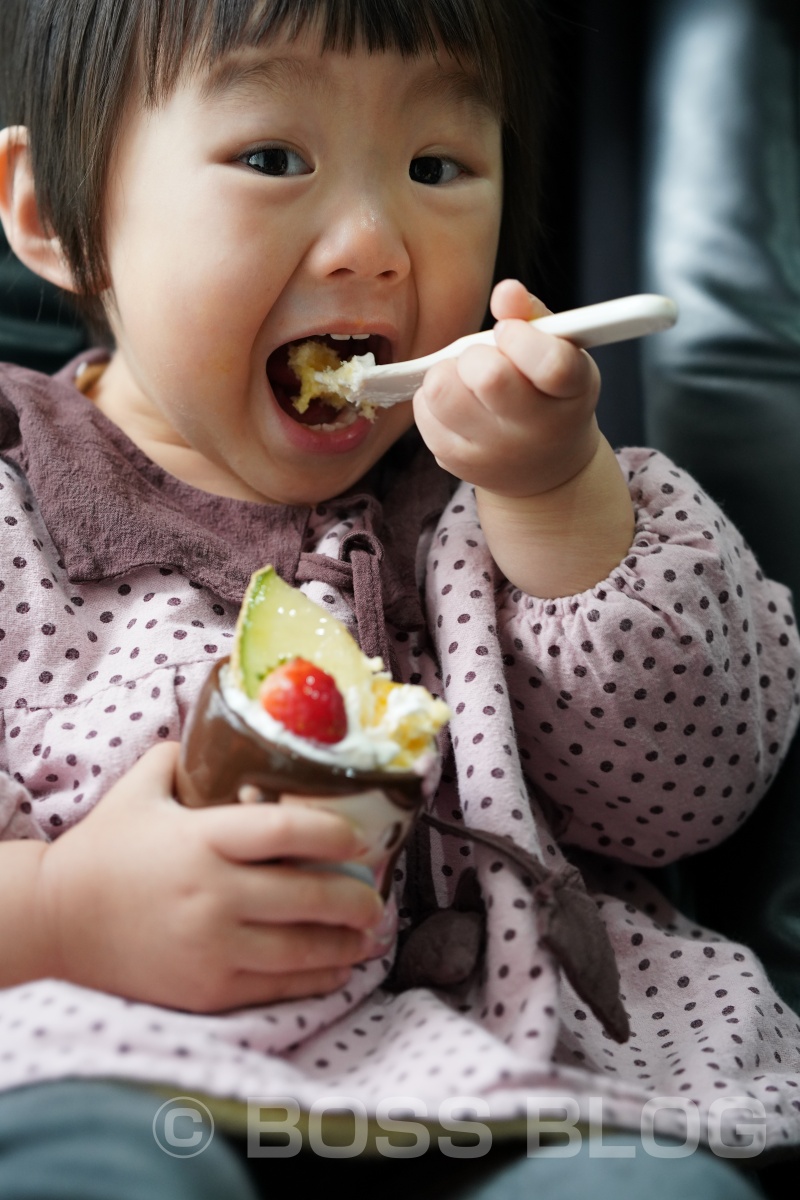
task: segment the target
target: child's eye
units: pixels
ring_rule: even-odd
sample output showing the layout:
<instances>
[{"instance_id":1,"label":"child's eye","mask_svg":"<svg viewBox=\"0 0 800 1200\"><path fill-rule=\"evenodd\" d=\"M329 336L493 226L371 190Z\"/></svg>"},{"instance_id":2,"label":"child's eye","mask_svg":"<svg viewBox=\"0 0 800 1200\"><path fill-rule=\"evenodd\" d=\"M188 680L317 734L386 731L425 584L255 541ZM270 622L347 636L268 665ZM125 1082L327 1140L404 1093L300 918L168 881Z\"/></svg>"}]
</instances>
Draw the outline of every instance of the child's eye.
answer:
<instances>
[{"instance_id":1,"label":"child's eye","mask_svg":"<svg viewBox=\"0 0 800 1200\"><path fill-rule=\"evenodd\" d=\"M409 175L414 182L433 186L450 182L462 174L462 169L457 163L450 159L438 156L422 156L412 160L409 169Z\"/></svg>"},{"instance_id":2,"label":"child's eye","mask_svg":"<svg viewBox=\"0 0 800 1200\"><path fill-rule=\"evenodd\" d=\"M261 173L270 176L296 176L310 173L311 169L308 165L296 151L283 147L264 147L244 154L240 160L248 166Z\"/></svg>"}]
</instances>

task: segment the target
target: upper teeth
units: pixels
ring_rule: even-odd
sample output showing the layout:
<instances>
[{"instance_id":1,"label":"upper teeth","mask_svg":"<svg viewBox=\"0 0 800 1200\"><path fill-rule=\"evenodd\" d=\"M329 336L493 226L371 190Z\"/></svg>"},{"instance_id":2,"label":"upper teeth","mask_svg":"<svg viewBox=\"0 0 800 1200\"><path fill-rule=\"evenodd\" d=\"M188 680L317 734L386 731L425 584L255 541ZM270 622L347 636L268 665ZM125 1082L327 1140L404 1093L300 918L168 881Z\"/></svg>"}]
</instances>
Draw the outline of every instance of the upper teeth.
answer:
<instances>
[{"instance_id":1,"label":"upper teeth","mask_svg":"<svg viewBox=\"0 0 800 1200\"><path fill-rule=\"evenodd\" d=\"M355 334L331 333L328 336L333 340L340 341L351 340L367 340L371 336L367 333Z\"/></svg>"}]
</instances>

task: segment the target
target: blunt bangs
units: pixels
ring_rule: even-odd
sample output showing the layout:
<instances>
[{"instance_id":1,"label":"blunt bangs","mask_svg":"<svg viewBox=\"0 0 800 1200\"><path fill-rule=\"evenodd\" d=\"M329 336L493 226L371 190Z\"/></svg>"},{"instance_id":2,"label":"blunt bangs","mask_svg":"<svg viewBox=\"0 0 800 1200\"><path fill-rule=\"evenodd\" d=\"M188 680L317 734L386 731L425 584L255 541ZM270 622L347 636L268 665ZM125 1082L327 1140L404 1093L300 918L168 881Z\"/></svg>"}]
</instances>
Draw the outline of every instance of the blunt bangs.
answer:
<instances>
[{"instance_id":1,"label":"blunt bangs","mask_svg":"<svg viewBox=\"0 0 800 1200\"><path fill-rule=\"evenodd\" d=\"M475 72L493 109L502 117L504 110L502 27L503 7L481 0L377 0L250 0L185 0L181 3L165 4L158 0L143 0L140 38L147 101L155 104L172 90L182 69L210 67L231 52L261 44L280 34L291 40L311 30L320 38L320 49L350 53L361 47L372 53L393 51L410 58L435 53L443 48Z\"/></svg>"}]
</instances>

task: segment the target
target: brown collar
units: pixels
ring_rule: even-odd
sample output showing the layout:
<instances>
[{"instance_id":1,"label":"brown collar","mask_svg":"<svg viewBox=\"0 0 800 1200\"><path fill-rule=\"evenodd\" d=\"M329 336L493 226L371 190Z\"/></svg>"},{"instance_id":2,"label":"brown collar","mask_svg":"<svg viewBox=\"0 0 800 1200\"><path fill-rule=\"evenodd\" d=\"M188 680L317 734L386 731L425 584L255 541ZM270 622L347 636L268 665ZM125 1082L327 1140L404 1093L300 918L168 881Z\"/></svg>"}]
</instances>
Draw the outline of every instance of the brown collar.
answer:
<instances>
[{"instance_id":1,"label":"brown collar","mask_svg":"<svg viewBox=\"0 0 800 1200\"><path fill-rule=\"evenodd\" d=\"M101 363L105 352L94 351L73 362L52 378L20 367L4 366L0 371L0 454L20 467L28 479L71 582L98 581L150 565L174 569L238 605L252 572L270 561L288 582L295 581L311 509L305 506L266 505L216 496L183 483L152 462L120 429L99 412L75 386L76 371L82 362ZM421 524L442 509L453 481L437 468L428 454L418 455L418 442L413 447L418 513L409 499L410 474L404 470L402 536L390 538L402 559L410 559L410 579L414 580L413 557ZM373 511L376 526L383 526L383 506L375 499L396 472L373 471L358 490L330 504L342 508L355 504ZM403 450L403 464L410 464L408 442ZM402 562L399 576L409 577Z\"/></svg>"}]
</instances>

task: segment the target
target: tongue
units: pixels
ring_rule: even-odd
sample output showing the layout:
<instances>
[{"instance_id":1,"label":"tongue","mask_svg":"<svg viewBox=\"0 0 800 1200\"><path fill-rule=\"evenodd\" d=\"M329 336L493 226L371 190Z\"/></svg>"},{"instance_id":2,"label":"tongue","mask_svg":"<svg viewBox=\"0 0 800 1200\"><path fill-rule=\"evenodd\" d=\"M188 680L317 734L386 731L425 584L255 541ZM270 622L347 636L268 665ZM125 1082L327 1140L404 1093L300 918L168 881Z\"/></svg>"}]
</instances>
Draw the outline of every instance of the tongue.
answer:
<instances>
[{"instance_id":1,"label":"tongue","mask_svg":"<svg viewBox=\"0 0 800 1200\"><path fill-rule=\"evenodd\" d=\"M317 397L311 400L305 412L299 413L288 397L280 400L281 407L297 422L304 425L313 425L334 424L341 415L342 410L333 407L325 403Z\"/></svg>"}]
</instances>

